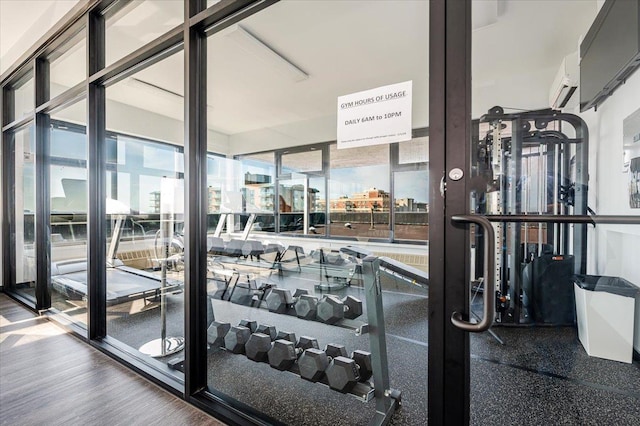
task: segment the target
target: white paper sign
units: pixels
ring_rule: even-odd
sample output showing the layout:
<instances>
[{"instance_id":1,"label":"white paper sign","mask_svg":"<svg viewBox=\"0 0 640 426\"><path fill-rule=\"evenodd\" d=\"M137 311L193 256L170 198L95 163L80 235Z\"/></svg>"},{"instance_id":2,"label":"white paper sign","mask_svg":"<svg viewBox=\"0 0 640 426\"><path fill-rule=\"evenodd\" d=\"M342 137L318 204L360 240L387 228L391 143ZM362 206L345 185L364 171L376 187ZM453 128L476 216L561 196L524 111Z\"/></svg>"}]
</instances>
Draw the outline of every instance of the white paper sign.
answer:
<instances>
[{"instance_id":1,"label":"white paper sign","mask_svg":"<svg viewBox=\"0 0 640 426\"><path fill-rule=\"evenodd\" d=\"M412 81L408 81L338 97L337 145L338 149L390 143L411 140L412 132L411 120L412 116Z\"/></svg>"}]
</instances>

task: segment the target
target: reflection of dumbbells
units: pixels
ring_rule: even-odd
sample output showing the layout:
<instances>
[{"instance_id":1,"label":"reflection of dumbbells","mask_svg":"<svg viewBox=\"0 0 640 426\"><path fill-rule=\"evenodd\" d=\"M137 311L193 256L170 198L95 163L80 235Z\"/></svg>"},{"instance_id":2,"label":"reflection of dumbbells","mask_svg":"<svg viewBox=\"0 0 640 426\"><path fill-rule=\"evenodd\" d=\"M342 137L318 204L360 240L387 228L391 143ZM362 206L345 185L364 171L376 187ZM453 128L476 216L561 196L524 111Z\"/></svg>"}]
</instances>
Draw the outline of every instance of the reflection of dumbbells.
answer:
<instances>
[{"instance_id":1,"label":"reflection of dumbbells","mask_svg":"<svg viewBox=\"0 0 640 426\"><path fill-rule=\"evenodd\" d=\"M224 341L226 334L229 332L231 325L228 323L213 321L209 326L207 330L207 342L213 350L224 346Z\"/></svg>"},{"instance_id":2,"label":"reflection of dumbbells","mask_svg":"<svg viewBox=\"0 0 640 426\"><path fill-rule=\"evenodd\" d=\"M275 327L270 325L261 324L256 327L256 331L252 333L245 345L245 353L248 359L258 362L262 362L267 360L267 353L272 349L272 343L277 337L277 332Z\"/></svg>"},{"instance_id":3,"label":"reflection of dumbbells","mask_svg":"<svg viewBox=\"0 0 640 426\"><path fill-rule=\"evenodd\" d=\"M286 313L291 306L303 295L307 295L309 291L302 289L296 289L292 295L290 290L273 287L265 299L268 310L277 313Z\"/></svg>"},{"instance_id":4,"label":"reflection of dumbbells","mask_svg":"<svg viewBox=\"0 0 640 426\"><path fill-rule=\"evenodd\" d=\"M271 367L281 370L289 370L295 363L298 358L305 350L319 347L316 339L311 337L303 336L300 339L296 344L295 334L291 333L279 333L280 338L275 341L268 354L268 360Z\"/></svg>"},{"instance_id":5,"label":"reflection of dumbbells","mask_svg":"<svg viewBox=\"0 0 640 426\"><path fill-rule=\"evenodd\" d=\"M246 319L242 319L239 323L239 326L241 326L249 328L251 332L252 333L256 332L258 325L257 321L253 320Z\"/></svg>"},{"instance_id":6,"label":"reflection of dumbbells","mask_svg":"<svg viewBox=\"0 0 640 426\"><path fill-rule=\"evenodd\" d=\"M359 317L363 313L362 302L358 299L352 296L347 296L342 299L332 295L329 295L322 298L318 303L316 309L316 315L319 320L328 324L334 324L343 318L352 319Z\"/></svg>"},{"instance_id":7,"label":"reflection of dumbbells","mask_svg":"<svg viewBox=\"0 0 640 426\"><path fill-rule=\"evenodd\" d=\"M262 333L257 332L252 334L251 334L248 340L245 345L245 353L247 358L257 362L261 362L267 360L267 354L270 350L272 346L272 341L269 335Z\"/></svg>"},{"instance_id":8,"label":"reflection of dumbbells","mask_svg":"<svg viewBox=\"0 0 640 426\"><path fill-rule=\"evenodd\" d=\"M246 319L240 321L239 326L231 326L227 323L218 323L214 321L208 330L208 340L211 345L215 346L219 344L229 351L236 354L245 353L245 346L247 343L253 332L257 331L258 325L256 321Z\"/></svg>"},{"instance_id":9,"label":"reflection of dumbbells","mask_svg":"<svg viewBox=\"0 0 640 426\"><path fill-rule=\"evenodd\" d=\"M232 326L226 334L224 338L224 345L225 349L231 352L236 354L240 354L245 352L245 346L252 334L250 329L246 327L240 325L238 326Z\"/></svg>"},{"instance_id":10,"label":"reflection of dumbbells","mask_svg":"<svg viewBox=\"0 0 640 426\"><path fill-rule=\"evenodd\" d=\"M354 351L351 358L347 358L347 351L343 345L328 344L324 351L317 349L308 349L301 355L298 361L300 376L305 379L314 382L320 381L324 375L328 384L331 388L339 391L345 393L349 391L356 385L358 381L366 381L372 376L371 359L371 354L364 351Z\"/></svg>"},{"instance_id":11,"label":"reflection of dumbbells","mask_svg":"<svg viewBox=\"0 0 640 426\"><path fill-rule=\"evenodd\" d=\"M294 306L297 316L304 319L311 320L315 320L316 318L317 306L319 301L318 297L308 294L304 294L299 297Z\"/></svg>"}]
</instances>

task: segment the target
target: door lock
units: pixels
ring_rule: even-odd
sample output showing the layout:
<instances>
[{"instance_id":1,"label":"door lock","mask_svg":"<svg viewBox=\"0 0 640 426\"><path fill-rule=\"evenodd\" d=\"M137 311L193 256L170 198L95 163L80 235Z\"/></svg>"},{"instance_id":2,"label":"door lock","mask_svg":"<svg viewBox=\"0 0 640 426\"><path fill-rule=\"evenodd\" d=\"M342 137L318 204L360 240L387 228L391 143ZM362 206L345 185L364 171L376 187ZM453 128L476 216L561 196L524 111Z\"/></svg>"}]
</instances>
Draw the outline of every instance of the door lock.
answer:
<instances>
[{"instance_id":1,"label":"door lock","mask_svg":"<svg viewBox=\"0 0 640 426\"><path fill-rule=\"evenodd\" d=\"M458 181L462 179L464 175L464 173L462 169L458 168L455 168L450 170L449 175L448 175L450 179L454 181Z\"/></svg>"}]
</instances>

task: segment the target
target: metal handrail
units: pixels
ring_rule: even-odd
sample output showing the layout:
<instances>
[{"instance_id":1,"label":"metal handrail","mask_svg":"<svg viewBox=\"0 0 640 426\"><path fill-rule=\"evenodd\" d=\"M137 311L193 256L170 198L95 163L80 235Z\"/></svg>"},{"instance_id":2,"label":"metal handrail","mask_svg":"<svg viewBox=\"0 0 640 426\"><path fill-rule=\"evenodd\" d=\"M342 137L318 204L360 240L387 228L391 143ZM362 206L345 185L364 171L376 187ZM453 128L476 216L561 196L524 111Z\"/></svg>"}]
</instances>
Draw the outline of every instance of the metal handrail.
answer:
<instances>
[{"instance_id":1,"label":"metal handrail","mask_svg":"<svg viewBox=\"0 0 640 426\"><path fill-rule=\"evenodd\" d=\"M495 281L494 277L495 265L495 253L494 249L495 243L495 233L491 222L483 216L475 215L454 215L450 220L460 223L474 223L481 226L484 230L484 288L483 297L484 303L482 320L478 323L474 324L464 320L462 313L456 311L451 314L451 321L453 325L465 331L472 332L482 332L488 330L494 322L495 316Z\"/></svg>"}]
</instances>

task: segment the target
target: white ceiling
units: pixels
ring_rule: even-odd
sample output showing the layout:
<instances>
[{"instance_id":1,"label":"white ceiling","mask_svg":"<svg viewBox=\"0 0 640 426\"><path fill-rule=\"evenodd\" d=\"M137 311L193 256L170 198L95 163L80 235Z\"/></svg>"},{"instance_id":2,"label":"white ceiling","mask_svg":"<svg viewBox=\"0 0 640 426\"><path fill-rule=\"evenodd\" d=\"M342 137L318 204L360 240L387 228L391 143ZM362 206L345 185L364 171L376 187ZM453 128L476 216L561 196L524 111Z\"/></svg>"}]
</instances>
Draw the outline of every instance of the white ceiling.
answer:
<instances>
[{"instance_id":1,"label":"white ceiling","mask_svg":"<svg viewBox=\"0 0 640 426\"><path fill-rule=\"evenodd\" d=\"M306 125L315 130L335 125L336 99L341 95L413 79L413 127L428 126L428 2L424 0L382 1L288 1L284 0L241 22L243 28L309 75L308 79L298 82L279 72L278 68L244 50L225 31L208 38L208 111L210 128L228 135L247 134L265 129L287 134L287 127ZM596 0L475 0L472 63L473 116L477 117L494 105L525 109L546 107L549 89L562 58L577 49L580 37L585 34L597 12ZM179 120L183 118L183 55L175 55L136 74L134 78L166 90L126 80L107 90L109 98ZM172 2L157 1L156 20L127 21L126 36L115 26L109 30L116 49L126 49L128 44L140 44L149 41L149 35L172 27L179 12ZM18 6L4 7L5 3L31 3L0 0L3 10L15 14ZM2 53L6 50L4 21L21 20L3 15ZM73 68L82 73L85 66L65 67L67 79Z\"/></svg>"},{"instance_id":2,"label":"white ceiling","mask_svg":"<svg viewBox=\"0 0 640 426\"><path fill-rule=\"evenodd\" d=\"M80 0L0 0L0 74L7 70L10 66L72 8Z\"/></svg>"}]
</instances>

